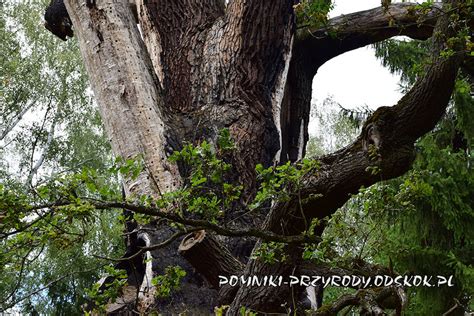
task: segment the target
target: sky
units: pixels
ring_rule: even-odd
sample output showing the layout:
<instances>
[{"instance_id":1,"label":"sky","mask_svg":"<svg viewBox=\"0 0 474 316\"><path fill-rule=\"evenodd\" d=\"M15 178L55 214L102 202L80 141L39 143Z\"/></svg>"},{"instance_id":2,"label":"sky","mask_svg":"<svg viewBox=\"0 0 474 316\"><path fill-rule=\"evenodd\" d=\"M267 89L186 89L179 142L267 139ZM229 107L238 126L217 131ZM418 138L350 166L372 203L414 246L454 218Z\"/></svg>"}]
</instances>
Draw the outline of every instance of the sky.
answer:
<instances>
[{"instance_id":1,"label":"sky","mask_svg":"<svg viewBox=\"0 0 474 316\"><path fill-rule=\"evenodd\" d=\"M399 81L399 76L392 75L387 69L382 66L380 61L375 58L374 51L371 47L364 47L339 56L329 61L320 68L313 81L313 103L320 103L329 96L333 96L334 100L346 108L360 108L364 106L374 109L380 106L388 106L396 104L401 96L398 85ZM380 6L380 0L335 0L335 9L329 13L331 17L373 8Z\"/></svg>"}]
</instances>

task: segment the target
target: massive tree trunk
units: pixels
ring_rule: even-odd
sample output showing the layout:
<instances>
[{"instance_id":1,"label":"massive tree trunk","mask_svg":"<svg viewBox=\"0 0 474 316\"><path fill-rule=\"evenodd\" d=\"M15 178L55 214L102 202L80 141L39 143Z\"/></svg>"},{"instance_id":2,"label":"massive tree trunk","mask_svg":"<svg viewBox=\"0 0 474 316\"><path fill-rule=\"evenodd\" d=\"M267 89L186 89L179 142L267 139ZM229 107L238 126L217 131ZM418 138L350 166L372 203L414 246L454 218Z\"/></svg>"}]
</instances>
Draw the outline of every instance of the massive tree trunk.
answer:
<instances>
[{"instance_id":1,"label":"massive tree trunk","mask_svg":"<svg viewBox=\"0 0 474 316\"><path fill-rule=\"evenodd\" d=\"M246 208L245 201L251 200L257 189L255 164L267 166L287 161L295 162L303 157L307 140L312 79L321 65L332 58L347 51L398 35L405 35L419 39L429 39L439 15L439 6L428 12L417 13L411 4L393 4L386 10L379 8L332 19L325 29L296 31L292 0L232 0L227 6L223 0L136 0L136 16L126 0L102 0L89 7L80 0L65 0L77 36L93 89L115 154L127 158L142 155L146 168L136 180L125 179L125 193L131 197L144 194L156 196L183 186L184 171L167 161L168 156L187 142L198 143L204 140L214 143L219 130L228 127L237 147L229 159L234 165L234 180L245 185L239 208ZM431 65L409 93L395 107L378 109L368 121L360 137L350 146L330 155L318 158L322 165L320 170L306 176L300 198L283 202L275 201L263 222L257 218L253 223L258 229L281 235L297 235L305 230L308 221L330 215L361 187L401 175L409 168L413 158L413 146L416 139L434 127L446 108L461 58L459 54L445 58L438 57L444 42L437 39ZM177 242L152 252L154 273L162 273L168 264L180 264L189 271L180 295L169 301L157 301L154 308L162 312L177 312L181 310L210 312L219 300L231 305L228 313L235 316L242 305L256 311L283 312L296 309L293 305L295 294L287 287L248 287L222 290L219 299L217 290L207 289L209 284L216 287L216 279L204 270L251 275L287 275L298 272L302 248L297 243L287 246L291 261L272 265L253 259L242 263L231 257L232 247L218 244L229 241L209 235L204 243L196 243L200 250L182 247L183 256L179 255ZM165 240L174 233L172 229L156 225L150 235L152 244ZM214 265L210 261L196 262L199 257L194 251L210 251L210 258L226 258L223 263ZM449 34L447 16L441 15L437 26L442 33ZM368 154L368 145L375 145L380 157L376 162ZM375 164L381 172L374 176L367 169ZM314 194L322 195L318 200L304 199ZM206 294L195 294L206 288Z\"/></svg>"}]
</instances>

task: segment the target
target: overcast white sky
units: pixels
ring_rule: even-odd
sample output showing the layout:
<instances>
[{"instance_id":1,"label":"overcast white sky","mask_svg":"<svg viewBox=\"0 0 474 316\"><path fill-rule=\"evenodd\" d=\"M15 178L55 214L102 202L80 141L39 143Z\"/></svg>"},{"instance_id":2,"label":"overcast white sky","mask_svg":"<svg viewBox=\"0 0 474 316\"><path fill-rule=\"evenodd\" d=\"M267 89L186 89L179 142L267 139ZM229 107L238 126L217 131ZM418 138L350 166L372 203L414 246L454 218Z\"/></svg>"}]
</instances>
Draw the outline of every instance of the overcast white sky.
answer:
<instances>
[{"instance_id":1,"label":"overcast white sky","mask_svg":"<svg viewBox=\"0 0 474 316\"><path fill-rule=\"evenodd\" d=\"M376 108L380 106L388 106L396 104L401 95L398 89L399 76L393 76L388 70L381 66L380 61L375 58L373 48L367 47L346 53L331 60L322 66L319 70L313 82L313 103L320 103L330 95L334 96L334 100L346 108L357 108L366 105L372 108ZM381 0L335 0L335 9L329 14L332 16L337 16L380 6Z\"/></svg>"}]
</instances>

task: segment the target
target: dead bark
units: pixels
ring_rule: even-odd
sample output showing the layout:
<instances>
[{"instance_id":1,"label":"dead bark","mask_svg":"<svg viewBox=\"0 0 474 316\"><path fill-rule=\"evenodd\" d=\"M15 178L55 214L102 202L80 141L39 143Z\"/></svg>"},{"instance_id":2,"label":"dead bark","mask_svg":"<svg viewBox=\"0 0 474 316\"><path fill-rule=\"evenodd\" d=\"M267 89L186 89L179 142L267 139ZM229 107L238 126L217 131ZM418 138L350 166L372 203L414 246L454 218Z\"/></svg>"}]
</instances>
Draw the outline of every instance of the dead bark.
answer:
<instances>
[{"instance_id":1,"label":"dead bark","mask_svg":"<svg viewBox=\"0 0 474 316\"><path fill-rule=\"evenodd\" d=\"M166 113L162 93L157 84L157 77L151 72L152 66L148 54L141 38L131 10L127 1L106 1L100 2L90 9L81 1L65 1L78 38L85 65L97 100L106 131L110 137L114 154L127 159L142 155L147 169L133 182L129 179L125 179L125 188L128 195L132 194L157 196L161 192L169 191L179 185L179 175L176 169L166 161L166 156L169 151L167 136Z\"/></svg>"}]
</instances>

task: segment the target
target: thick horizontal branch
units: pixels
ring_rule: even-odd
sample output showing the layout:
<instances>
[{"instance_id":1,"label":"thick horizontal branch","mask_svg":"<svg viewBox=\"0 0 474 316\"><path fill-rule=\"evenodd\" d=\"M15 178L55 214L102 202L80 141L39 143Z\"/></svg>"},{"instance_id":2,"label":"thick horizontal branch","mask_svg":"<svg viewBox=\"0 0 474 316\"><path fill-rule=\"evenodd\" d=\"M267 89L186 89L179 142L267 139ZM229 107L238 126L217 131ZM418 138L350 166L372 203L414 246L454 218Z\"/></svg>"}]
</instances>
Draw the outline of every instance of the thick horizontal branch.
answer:
<instances>
[{"instance_id":1,"label":"thick horizontal branch","mask_svg":"<svg viewBox=\"0 0 474 316\"><path fill-rule=\"evenodd\" d=\"M430 7L421 9L418 3L395 3L385 8L381 7L340 16L330 19L325 27L317 29L312 29L308 27L298 30L292 53L285 98L287 102L282 105L282 113L289 113L289 116L282 116L282 158L285 162L287 154L291 161L301 157L307 140L307 132L301 132L301 126L306 130L309 119L312 80L321 65L335 57L346 52L396 36L403 35L414 39L425 40L432 36L434 27L439 17L447 16L459 9L455 6L449 9L442 9L441 3L434 3ZM474 24L471 19L471 27Z\"/></svg>"},{"instance_id":2,"label":"thick horizontal branch","mask_svg":"<svg viewBox=\"0 0 474 316\"><path fill-rule=\"evenodd\" d=\"M425 11L417 10L417 4L413 3L396 3L390 5L387 10L381 7L340 16L330 19L326 27L319 29L303 29L298 32L299 49L305 50L308 55L318 67L327 61L343 53L396 36L404 35L414 39L426 40L431 36L438 17L444 14L441 8L440 4L433 4L429 11Z\"/></svg>"},{"instance_id":3,"label":"thick horizontal branch","mask_svg":"<svg viewBox=\"0 0 474 316\"><path fill-rule=\"evenodd\" d=\"M306 219L316 217L321 218L331 214L347 200L350 194L356 193L361 186L368 186L384 179L390 179L401 175L408 170L414 157L413 147L416 140L434 127L442 116L448 104L454 85L458 69L463 59L463 53L456 53L449 57L439 56L446 47L445 40L456 33L452 30L447 16L437 22L437 34L444 34L433 39L432 62L427 66L425 74L416 82L411 90L393 107L381 107L370 116L365 124L359 137L354 143L335 153L319 158L322 166L319 171L305 179L305 188L301 194L303 200L319 193L323 198L309 200L304 207ZM281 203L275 206L274 211L283 213L270 215L267 229L274 232L280 232L282 227L280 221L282 217L294 216L298 214L299 200L292 203ZM289 220L292 224L287 227L287 233L294 234L305 229L301 226L305 219L300 217L300 225L294 225L295 219ZM293 207L293 211L288 212Z\"/></svg>"}]
</instances>

